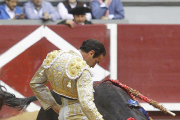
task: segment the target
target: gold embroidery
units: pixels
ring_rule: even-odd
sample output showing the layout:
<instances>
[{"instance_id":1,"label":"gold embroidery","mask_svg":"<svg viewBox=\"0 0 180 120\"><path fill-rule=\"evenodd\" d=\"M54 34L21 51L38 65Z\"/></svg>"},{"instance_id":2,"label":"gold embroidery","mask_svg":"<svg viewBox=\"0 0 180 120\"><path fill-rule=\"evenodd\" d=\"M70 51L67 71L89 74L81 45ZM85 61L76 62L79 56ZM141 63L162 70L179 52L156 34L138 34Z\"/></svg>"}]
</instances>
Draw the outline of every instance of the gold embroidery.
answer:
<instances>
[{"instance_id":1,"label":"gold embroidery","mask_svg":"<svg viewBox=\"0 0 180 120\"><path fill-rule=\"evenodd\" d=\"M69 81L67 87L71 88L71 81Z\"/></svg>"},{"instance_id":2,"label":"gold embroidery","mask_svg":"<svg viewBox=\"0 0 180 120\"><path fill-rule=\"evenodd\" d=\"M46 68L46 73L48 77L48 79L51 83L51 85L54 91L58 93L67 97L73 98L74 99L78 99L77 88L76 84L77 82L76 80L71 78L71 77L75 76L80 76L83 71L83 70L86 66L88 69L88 66L85 61L81 58L80 57L79 55L72 52L71 53L67 52L65 52L57 59L55 59L56 57L54 58L55 60L53 63L49 63L49 65L52 64L51 65L47 70ZM54 54L54 51L48 55L48 56L46 60L50 58L51 59ZM67 76L67 72L68 70L68 74Z\"/></svg>"},{"instance_id":3,"label":"gold embroidery","mask_svg":"<svg viewBox=\"0 0 180 120\"><path fill-rule=\"evenodd\" d=\"M78 57L71 59L68 65L67 66L67 74L72 80L74 78L75 80L78 76L79 77L83 70L83 68L87 67L88 68L89 67L86 63L85 61Z\"/></svg>"},{"instance_id":4,"label":"gold embroidery","mask_svg":"<svg viewBox=\"0 0 180 120\"><path fill-rule=\"evenodd\" d=\"M62 50L54 50L54 51L48 54L44 62L45 66L49 66L51 64L52 60L54 60L56 57L61 51Z\"/></svg>"}]
</instances>

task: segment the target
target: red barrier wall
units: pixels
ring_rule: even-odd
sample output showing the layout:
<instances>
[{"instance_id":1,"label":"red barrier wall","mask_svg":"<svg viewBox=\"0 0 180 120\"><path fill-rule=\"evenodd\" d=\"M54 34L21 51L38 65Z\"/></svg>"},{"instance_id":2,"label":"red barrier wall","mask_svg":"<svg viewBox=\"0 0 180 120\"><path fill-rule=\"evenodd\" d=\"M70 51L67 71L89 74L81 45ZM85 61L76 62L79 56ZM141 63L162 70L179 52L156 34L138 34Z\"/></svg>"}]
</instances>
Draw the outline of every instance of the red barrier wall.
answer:
<instances>
[{"instance_id":1,"label":"red barrier wall","mask_svg":"<svg viewBox=\"0 0 180 120\"><path fill-rule=\"evenodd\" d=\"M22 95L27 96L33 95L32 91L30 88L29 83L35 73L42 63L47 54L48 53L53 50L58 48L50 42L48 41L46 37L43 37L37 42L31 46L23 52L1 68L1 72L5 71L5 73L1 76L1 80L17 91L21 93ZM51 25L46 26L53 31L72 45L78 49L82 43L83 40L86 40L91 38L99 40L105 44L107 51L107 55L99 65L107 70L109 70L109 45L110 41L109 30L106 29L106 25L84 26L76 26L75 30L70 28L70 27L63 25L57 25L59 26ZM32 26L25 25L21 26L18 25L14 26L0 26L0 31L2 31L0 34L0 55L1 55L17 43L21 41L40 26L36 25ZM6 118L11 116L12 115L16 114L14 110L7 109L0 113L0 118ZM30 38L30 40L37 39L35 36L34 38ZM9 115L3 113L7 113L8 112L11 111ZM39 34L38 32L37 36L37 38ZM49 34L48 32L45 34ZM43 35L43 30L42 33Z\"/></svg>"},{"instance_id":2,"label":"red barrier wall","mask_svg":"<svg viewBox=\"0 0 180 120\"><path fill-rule=\"evenodd\" d=\"M118 25L118 79L127 85L139 91L143 94L150 98L162 103L162 102L169 103L179 103L180 99L179 92L180 84L179 82L180 74L180 26L179 25ZM163 112L154 112L152 111L147 113L154 119L166 119L170 120L175 119L180 119L180 114L178 110L173 112L177 115L174 117L168 114L164 114Z\"/></svg>"},{"instance_id":3,"label":"red barrier wall","mask_svg":"<svg viewBox=\"0 0 180 120\"><path fill-rule=\"evenodd\" d=\"M180 97L178 95L180 84L179 85L180 69L179 63L180 55L179 57L180 49L180 35L180 25L118 25L118 70L118 79L123 83L139 91L143 94L159 102L176 103L180 101ZM45 57L47 53L53 50L58 48L48 41L45 36L38 41L0 69L1 72L6 71L1 78L7 84L25 96L29 96L33 94L29 86L29 83L34 74L41 64ZM93 25L77 26L73 29L63 25L48 25L47 27L49 28L75 47L78 48L84 39L85 40L91 38L97 39L101 41L105 44L107 51L107 55L100 65L107 70L109 70L109 65L110 57L109 53L110 47L109 49L110 41L109 30L107 30L106 25ZM0 25L0 55L1 55L17 43L23 39L34 31L41 26L38 25L30 26L21 25L9 26ZM161 115L157 112L150 112L153 119L159 118L163 118L174 119L168 115ZM0 112L0 118L10 117L3 113L10 112L12 116L18 113L14 113L8 109ZM32 40L37 38L35 36Z\"/></svg>"},{"instance_id":4,"label":"red barrier wall","mask_svg":"<svg viewBox=\"0 0 180 120\"><path fill-rule=\"evenodd\" d=\"M159 102L175 102L175 103L180 101L180 97L178 93L179 91L180 83L179 85L180 71L180 35L179 37L180 31L180 25L118 25L118 79L122 81L126 84L137 90L142 92L142 93L150 98L155 100Z\"/></svg>"}]
</instances>

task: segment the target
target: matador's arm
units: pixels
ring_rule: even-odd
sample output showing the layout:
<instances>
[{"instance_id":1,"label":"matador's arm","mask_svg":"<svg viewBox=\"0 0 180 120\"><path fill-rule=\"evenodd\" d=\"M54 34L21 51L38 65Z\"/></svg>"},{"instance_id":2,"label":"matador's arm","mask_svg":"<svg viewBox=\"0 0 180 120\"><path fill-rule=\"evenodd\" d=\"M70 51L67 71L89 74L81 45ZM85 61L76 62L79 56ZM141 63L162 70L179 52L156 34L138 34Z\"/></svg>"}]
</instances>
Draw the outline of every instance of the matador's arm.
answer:
<instances>
[{"instance_id":1,"label":"matador's arm","mask_svg":"<svg viewBox=\"0 0 180 120\"><path fill-rule=\"evenodd\" d=\"M88 70L84 70L80 77L77 81L78 98L82 109L84 113L87 117L90 120L103 120L102 116L98 111L96 107L94 101L93 103L94 99L94 95L93 93L94 91L93 86L93 82L91 78L91 76Z\"/></svg>"}]
</instances>

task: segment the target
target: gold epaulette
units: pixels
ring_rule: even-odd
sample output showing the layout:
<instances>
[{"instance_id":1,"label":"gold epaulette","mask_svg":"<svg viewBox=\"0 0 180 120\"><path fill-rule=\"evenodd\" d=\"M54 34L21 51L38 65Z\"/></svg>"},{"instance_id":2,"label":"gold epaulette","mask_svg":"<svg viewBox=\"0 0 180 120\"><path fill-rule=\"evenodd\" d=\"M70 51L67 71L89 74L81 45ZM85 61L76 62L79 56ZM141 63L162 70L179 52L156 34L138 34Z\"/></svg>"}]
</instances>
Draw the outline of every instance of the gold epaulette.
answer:
<instances>
[{"instance_id":1,"label":"gold epaulette","mask_svg":"<svg viewBox=\"0 0 180 120\"><path fill-rule=\"evenodd\" d=\"M74 57L68 61L66 68L66 72L67 76L71 79L76 79L77 78L82 74L83 70L88 69L91 74L90 69L90 68L82 58L78 57Z\"/></svg>"},{"instance_id":2,"label":"gold epaulette","mask_svg":"<svg viewBox=\"0 0 180 120\"><path fill-rule=\"evenodd\" d=\"M49 53L48 54L46 57L46 58L43 63L44 68L48 68L52 65L53 61L57 60L56 59L60 54L61 52L62 54L61 50L55 50Z\"/></svg>"}]
</instances>

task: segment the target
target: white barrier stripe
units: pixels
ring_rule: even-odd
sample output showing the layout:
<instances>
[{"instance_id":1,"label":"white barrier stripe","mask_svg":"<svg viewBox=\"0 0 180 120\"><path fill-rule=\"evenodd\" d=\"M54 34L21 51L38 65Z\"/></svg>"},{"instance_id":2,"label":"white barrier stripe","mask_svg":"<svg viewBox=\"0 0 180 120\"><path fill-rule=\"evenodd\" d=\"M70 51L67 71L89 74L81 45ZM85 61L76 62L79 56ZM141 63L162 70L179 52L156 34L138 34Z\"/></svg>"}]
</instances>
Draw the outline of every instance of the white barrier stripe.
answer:
<instances>
[{"instance_id":1,"label":"white barrier stripe","mask_svg":"<svg viewBox=\"0 0 180 120\"><path fill-rule=\"evenodd\" d=\"M43 37L45 36L42 36L42 32L43 26L42 26L38 28L26 37L19 42L17 43L12 47L4 53L1 55L0 56L0 68L2 67L12 60L23 52L38 41Z\"/></svg>"},{"instance_id":2,"label":"white barrier stripe","mask_svg":"<svg viewBox=\"0 0 180 120\"><path fill-rule=\"evenodd\" d=\"M13 89L8 85L2 81L0 79L0 84L4 86L5 86L5 87L7 91L8 92L13 94L18 98L26 98L24 96L15 90ZM26 109L26 111L31 112L37 111L40 110L40 106L36 105L35 103L31 103Z\"/></svg>"},{"instance_id":3,"label":"white barrier stripe","mask_svg":"<svg viewBox=\"0 0 180 120\"><path fill-rule=\"evenodd\" d=\"M47 40L57 47L62 50L78 50L73 46L60 36L56 33L50 29L46 26L45 27L45 34L46 32L45 36Z\"/></svg>"},{"instance_id":4,"label":"white barrier stripe","mask_svg":"<svg viewBox=\"0 0 180 120\"><path fill-rule=\"evenodd\" d=\"M168 110L171 111L180 111L180 103L158 103L163 106ZM153 107L154 106L147 104L149 103L140 103L141 106L147 111L161 111L159 110L158 109Z\"/></svg>"},{"instance_id":5,"label":"white barrier stripe","mask_svg":"<svg viewBox=\"0 0 180 120\"><path fill-rule=\"evenodd\" d=\"M107 28L110 29L110 79L117 79L117 24L107 24Z\"/></svg>"}]
</instances>

